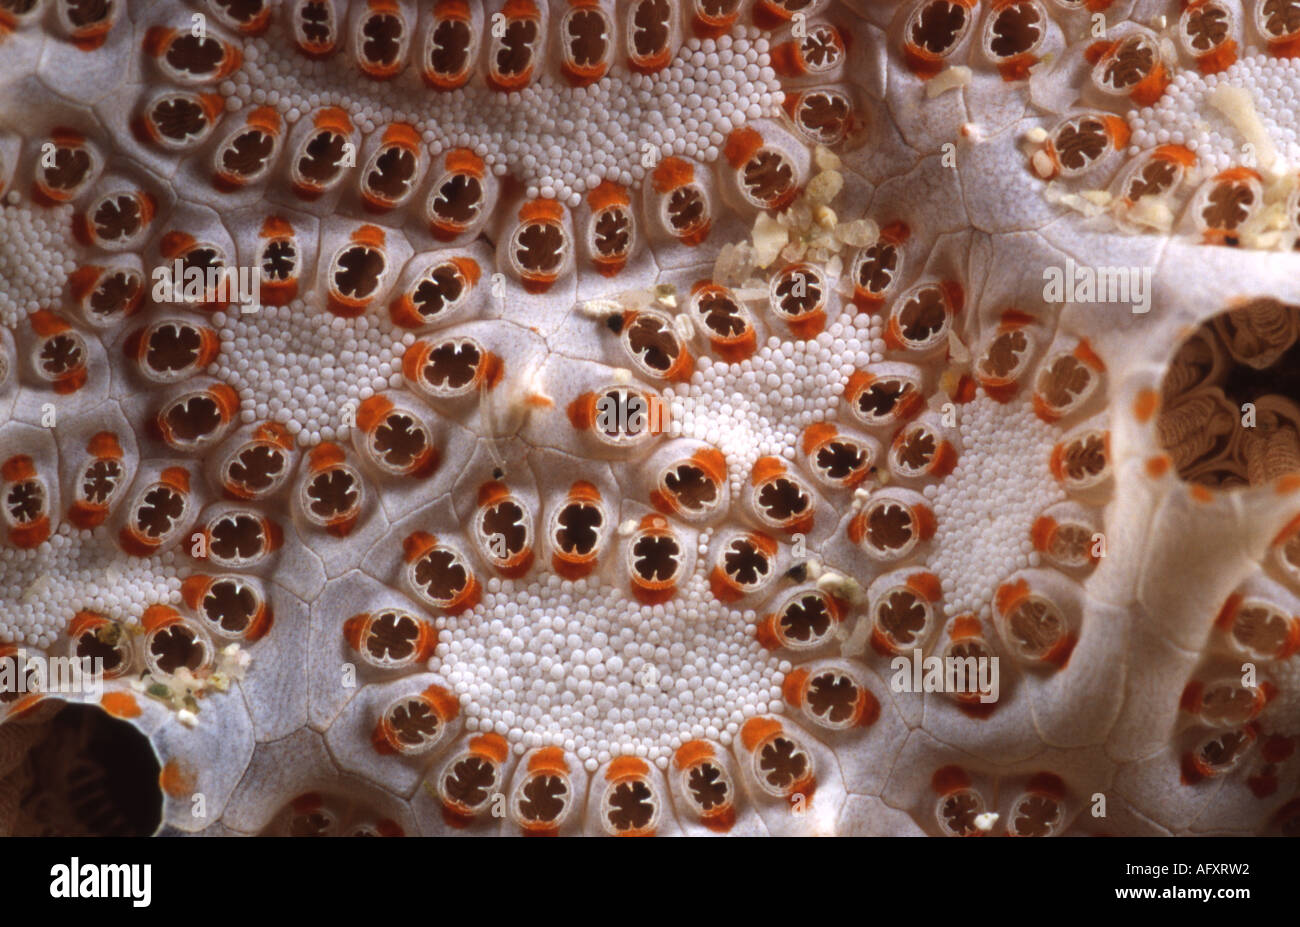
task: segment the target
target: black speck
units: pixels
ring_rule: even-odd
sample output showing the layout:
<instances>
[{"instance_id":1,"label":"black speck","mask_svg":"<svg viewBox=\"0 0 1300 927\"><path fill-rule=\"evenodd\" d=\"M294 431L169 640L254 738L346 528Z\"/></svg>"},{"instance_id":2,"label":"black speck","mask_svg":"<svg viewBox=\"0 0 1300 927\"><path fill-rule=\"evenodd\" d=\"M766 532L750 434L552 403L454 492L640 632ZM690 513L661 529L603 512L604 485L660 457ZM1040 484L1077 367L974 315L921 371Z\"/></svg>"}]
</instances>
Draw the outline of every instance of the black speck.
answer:
<instances>
[{"instance_id":1,"label":"black speck","mask_svg":"<svg viewBox=\"0 0 1300 927\"><path fill-rule=\"evenodd\" d=\"M617 313L606 317L605 324L614 334L620 334L623 328L623 317Z\"/></svg>"}]
</instances>

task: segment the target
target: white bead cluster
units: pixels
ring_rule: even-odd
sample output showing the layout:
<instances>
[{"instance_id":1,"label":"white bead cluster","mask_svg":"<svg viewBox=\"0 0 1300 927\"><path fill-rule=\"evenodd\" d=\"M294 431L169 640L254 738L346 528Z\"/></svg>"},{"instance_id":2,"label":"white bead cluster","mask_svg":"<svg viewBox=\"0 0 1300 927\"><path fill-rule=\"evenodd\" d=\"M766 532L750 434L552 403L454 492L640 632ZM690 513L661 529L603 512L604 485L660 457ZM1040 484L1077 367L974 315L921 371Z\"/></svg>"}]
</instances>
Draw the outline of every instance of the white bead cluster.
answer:
<instances>
[{"instance_id":1,"label":"white bead cluster","mask_svg":"<svg viewBox=\"0 0 1300 927\"><path fill-rule=\"evenodd\" d=\"M1209 104L1208 97L1223 85L1245 89L1253 99L1257 116L1281 158L1290 165L1300 165L1300 61L1289 58L1281 59L1257 54L1242 58L1220 74L1204 76L1192 70L1178 71L1163 97L1153 106L1136 111L1129 116L1132 132L1130 154L1165 144L1182 144L1197 154L1198 166L1208 176L1233 166L1247 164L1248 159L1242 147L1244 140L1225 115ZM1283 173L1283 165L1277 164L1274 169Z\"/></svg>"},{"instance_id":2,"label":"white bead cluster","mask_svg":"<svg viewBox=\"0 0 1300 927\"><path fill-rule=\"evenodd\" d=\"M1015 571L1039 562L1030 539L1032 523L1048 507L1066 497L1049 470L1050 453L1060 431L1036 418L1029 400L1022 399L1003 405L982 394L959 409L960 447L956 467L944 481L923 491L931 499L938 524L927 566L942 580L945 614L986 613L998 584Z\"/></svg>"},{"instance_id":3,"label":"white bead cluster","mask_svg":"<svg viewBox=\"0 0 1300 927\"><path fill-rule=\"evenodd\" d=\"M398 331L383 312L365 314L351 321L329 314L310 295L281 307L261 307L254 313L234 309L212 316L221 336L221 352L207 372L232 385L241 397L241 419L247 423L273 420L282 424L304 447L348 437L350 416L345 410L349 405L353 415L359 403L379 391L402 384L401 356L415 336Z\"/></svg>"},{"instance_id":4,"label":"white bead cluster","mask_svg":"<svg viewBox=\"0 0 1300 927\"><path fill-rule=\"evenodd\" d=\"M883 359L882 325L878 319L860 314L833 323L813 340L796 341L770 337L754 356L734 365L702 355L688 386L666 388L663 395L670 405L669 433L707 441L724 453L733 494L738 494L759 456L795 457L800 434L808 425L833 417L847 380L854 370Z\"/></svg>"},{"instance_id":5,"label":"white bead cluster","mask_svg":"<svg viewBox=\"0 0 1300 927\"><path fill-rule=\"evenodd\" d=\"M90 531L79 531L63 523L46 543L28 551L0 545L0 640L47 648L62 636L73 616L82 608L128 624L137 624L143 611L152 603L180 604L181 573L176 568L176 554L171 551L150 559L124 556L108 528L103 527Z\"/></svg>"},{"instance_id":6,"label":"white bead cluster","mask_svg":"<svg viewBox=\"0 0 1300 927\"><path fill-rule=\"evenodd\" d=\"M686 40L669 66L654 75L641 75L616 62L606 77L587 88L572 88L550 62L524 91L505 93L491 90L477 81L454 93L438 93L425 87L412 66L396 80L374 83L341 57L325 61L308 61L295 51L281 27L245 43L245 64L221 89L230 110L263 105L275 107L290 124L324 106L342 106L362 133L369 134L397 120L418 128L432 156L454 147L471 147L498 176L509 172L525 184L529 197L554 197L578 207L583 193L607 179L629 187L640 182L656 158L674 153L710 162L718 157L728 132L750 120L778 114L783 96L768 57L768 42L756 28L738 27L734 36Z\"/></svg>"},{"instance_id":7,"label":"white bead cluster","mask_svg":"<svg viewBox=\"0 0 1300 927\"><path fill-rule=\"evenodd\" d=\"M30 313L43 308L58 308L63 300L69 275L77 268L71 254L72 244L67 233L71 225L72 207L32 208L24 203L17 191L10 191L0 203L0 325L14 329Z\"/></svg>"},{"instance_id":8,"label":"white bead cluster","mask_svg":"<svg viewBox=\"0 0 1300 927\"><path fill-rule=\"evenodd\" d=\"M755 613L724 607L709 593L702 563L671 604L643 607L622 591L597 580L566 581L555 575L527 582L488 580L482 603L458 617L437 619L442 638L429 667L443 675L459 697L469 731L494 731L507 738L517 753L541 745L559 745L575 753L589 771L621 753L640 756L664 768L676 747L693 738L709 738L728 745L748 716L783 710L780 685L790 666L761 648L754 639Z\"/></svg>"}]
</instances>

